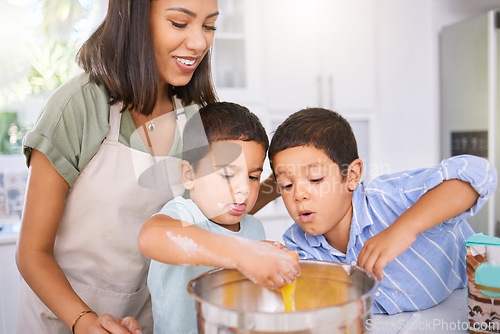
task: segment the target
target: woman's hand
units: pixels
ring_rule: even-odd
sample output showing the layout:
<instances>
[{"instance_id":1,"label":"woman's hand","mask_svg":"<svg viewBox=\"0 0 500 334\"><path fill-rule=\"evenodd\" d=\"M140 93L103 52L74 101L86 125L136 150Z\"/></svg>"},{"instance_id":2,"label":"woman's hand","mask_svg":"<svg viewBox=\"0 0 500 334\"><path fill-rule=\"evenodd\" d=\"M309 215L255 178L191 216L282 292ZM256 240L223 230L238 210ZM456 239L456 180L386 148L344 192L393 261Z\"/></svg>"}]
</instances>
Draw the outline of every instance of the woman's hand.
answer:
<instances>
[{"instance_id":1,"label":"woman's hand","mask_svg":"<svg viewBox=\"0 0 500 334\"><path fill-rule=\"evenodd\" d=\"M76 334L84 333L89 334L99 334L103 333L122 334L141 334L141 327L135 319L131 317L121 318L117 318L109 314L104 313L99 316L92 314L88 314L77 321L74 328Z\"/></svg>"},{"instance_id":2,"label":"woman's hand","mask_svg":"<svg viewBox=\"0 0 500 334\"><path fill-rule=\"evenodd\" d=\"M287 247L279 248L279 243L271 242L261 242L245 240L244 244L235 255L237 265L237 269L253 282L264 286L269 289L279 289L286 284L291 284L300 273L300 268L298 263L291 255L287 254Z\"/></svg>"},{"instance_id":3,"label":"woman's hand","mask_svg":"<svg viewBox=\"0 0 500 334\"><path fill-rule=\"evenodd\" d=\"M366 241L358 257L358 265L367 270L381 280L383 279L383 270L385 266L409 248L416 238L416 235L407 230L403 230L396 225L391 225L391 226Z\"/></svg>"}]
</instances>

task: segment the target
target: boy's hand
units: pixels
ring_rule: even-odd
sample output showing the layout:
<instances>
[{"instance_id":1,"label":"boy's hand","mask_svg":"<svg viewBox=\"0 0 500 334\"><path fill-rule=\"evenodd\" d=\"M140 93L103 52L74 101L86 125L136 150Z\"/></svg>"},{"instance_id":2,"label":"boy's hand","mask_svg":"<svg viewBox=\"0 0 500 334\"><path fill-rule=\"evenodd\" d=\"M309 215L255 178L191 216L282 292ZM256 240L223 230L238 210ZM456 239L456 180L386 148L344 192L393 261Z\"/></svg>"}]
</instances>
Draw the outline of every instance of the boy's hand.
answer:
<instances>
[{"instance_id":1,"label":"boy's hand","mask_svg":"<svg viewBox=\"0 0 500 334\"><path fill-rule=\"evenodd\" d=\"M278 248L279 249L283 250L288 251L288 248L284 245L277 241L267 240L262 240L260 241L274 246Z\"/></svg>"},{"instance_id":2,"label":"boy's hand","mask_svg":"<svg viewBox=\"0 0 500 334\"><path fill-rule=\"evenodd\" d=\"M408 249L415 240L419 234L460 214L471 207L477 200L479 195L473 187L467 182L457 179L445 180L445 181L428 191L423 195L406 211L385 230L374 236L366 242L358 257L358 265L373 273L380 280L382 280L384 266ZM454 197L450 201L450 196Z\"/></svg>"},{"instance_id":3,"label":"boy's hand","mask_svg":"<svg viewBox=\"0 0 500 334\"><path fill-rule=\"evenodd\" d=\"M407 230L405 231L396 225L392 225L388 228L366 241L358 257L358 266L359 266L367 270L381 280L383 279L383 270L386 265L409 248L416 238L416 236Z\"/></svg>"},{"instance_id":4,"label":"boy's hand","mask_svg":"<svg viewBox=\"0 0 500 334\"><path fill-rule=\"evenodd\" d=\"M287 254L286 248L282 249L273 243L252 241L249 240L237 255L238 261L237 269L253 282L262 285L267 288L272 290L281 288L286 284L291 284L300 273L300 268L298 263L291 255Z\"/></svg>"}]
</instances>

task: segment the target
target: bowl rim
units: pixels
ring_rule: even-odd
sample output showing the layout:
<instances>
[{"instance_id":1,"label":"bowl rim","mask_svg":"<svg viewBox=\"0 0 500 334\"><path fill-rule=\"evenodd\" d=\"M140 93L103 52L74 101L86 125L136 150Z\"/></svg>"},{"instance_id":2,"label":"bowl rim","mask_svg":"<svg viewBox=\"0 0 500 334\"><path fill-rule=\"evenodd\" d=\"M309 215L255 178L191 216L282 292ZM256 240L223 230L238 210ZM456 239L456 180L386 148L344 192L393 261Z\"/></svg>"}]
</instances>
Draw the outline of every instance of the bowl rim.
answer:
<instances>
[{"instance_id":1,"label":"bowl rim","mask_svg":"<svg viewBox=\"0 0 500 334\"><path fill-rule=\"evenodd\" d=\"M255 314L289 314L291 315L299 313L308 313L315 310L328 310L332 308L338 308L349 304L356 300L361 299L365 296L370 295L374 300L374 291L378 288L379 280L365 269L355 265L344 263L310 259L301 259L298 263L319 263L334 266L346 268L347 267L352 269L349 270L357 270L362 272L368 276L366 277L373 279L374 283L372 287L358 298L334 305L300 310L292 311L294 312L286 311L267 312L261 311L242 311L217 304L213 302L204 299L199 296L192 290L197 281L201 280L205 277L217 272L228 270L234 270L238 271L237 269L221 268L216 268L208 271L193 279L188 283L187 288L188 294L198 303L204 303L214 307L238 313ZM244 278L250 281L247 277L242 274Z\"/></svg>"}]
</instances>

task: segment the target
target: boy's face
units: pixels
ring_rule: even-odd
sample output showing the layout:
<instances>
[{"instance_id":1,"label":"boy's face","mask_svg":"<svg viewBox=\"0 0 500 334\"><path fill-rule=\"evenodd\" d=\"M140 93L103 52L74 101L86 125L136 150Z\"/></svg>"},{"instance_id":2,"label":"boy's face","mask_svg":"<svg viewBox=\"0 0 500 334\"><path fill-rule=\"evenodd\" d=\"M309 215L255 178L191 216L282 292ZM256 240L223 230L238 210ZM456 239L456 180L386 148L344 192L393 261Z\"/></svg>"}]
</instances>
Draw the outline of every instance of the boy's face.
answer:
<instances>
[{"instance_id":1,"label":"boy's face","mask_svg":"<svg viewBox=\"0 0 500 334\"><path fill-rule=\"evenodd\" d=\"M356 188L358 180L353 183L348 175L347 179L343 182L340 167L326 155L324 151L311 146L301 146L284 150L276 154L273 160L273 167L285 206L288 212L295 222L307 233L313 235L323 234L330 243L331 238L336 239L340 237L345 238L346 231L348 236L352 214L352 191Z\"/></svg>"},{"instance_id":2,"label":"boy's face","mask_svg":"<svg viewBox=\"0 0 500 334\"><path fill-rule=\"evenodd\" d=\"M265 157L265 151L261 144L254 141L246 141L237 140L216 142L212 144L210 153L200 160L198 167L194 174L193 180L187 187L190 191L191 198L205 215L214 222L231 230L238 231L240 219L253 208L256 201L260 184L260 177L263 170L263 165Z\"/></svg>"}]
</instances>

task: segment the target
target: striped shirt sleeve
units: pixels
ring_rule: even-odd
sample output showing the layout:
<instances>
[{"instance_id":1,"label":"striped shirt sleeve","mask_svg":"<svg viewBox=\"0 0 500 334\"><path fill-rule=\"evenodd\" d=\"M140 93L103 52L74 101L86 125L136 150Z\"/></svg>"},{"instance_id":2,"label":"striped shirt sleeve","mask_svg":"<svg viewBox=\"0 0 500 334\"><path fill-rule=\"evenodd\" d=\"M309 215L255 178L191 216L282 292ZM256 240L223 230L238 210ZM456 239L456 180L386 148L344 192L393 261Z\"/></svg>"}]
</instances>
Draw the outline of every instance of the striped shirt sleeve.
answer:
<instances>
[{"instance_id":1,"label":"striped shirt sleeve","mask_svg":"<svg viewBox=\"0 0 500 334\"><path fill-rule=\"evenodd\" d=\"M397 207L403 205L403 210L407 209L411 206L424 194L446 180L457 179L467 182L478 192L479 197L476 203L468 210L454 218L465 219L476 214L495 190L497 185L497 173L495 169L486 159L470 155L461 155L444 160L439 164L434 167L426 169L420 169L393 174L381 177L368 184L370 189L377 189L377 191L387 193L388 205ZM395 203L390 203L390 198L394 199Z\"/></svg>"}]
</instances>

